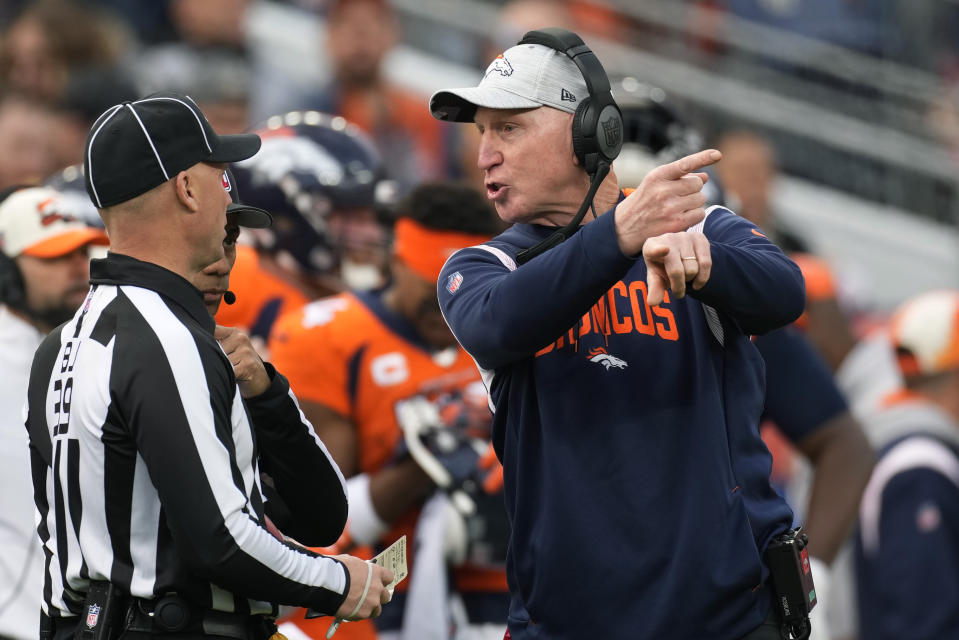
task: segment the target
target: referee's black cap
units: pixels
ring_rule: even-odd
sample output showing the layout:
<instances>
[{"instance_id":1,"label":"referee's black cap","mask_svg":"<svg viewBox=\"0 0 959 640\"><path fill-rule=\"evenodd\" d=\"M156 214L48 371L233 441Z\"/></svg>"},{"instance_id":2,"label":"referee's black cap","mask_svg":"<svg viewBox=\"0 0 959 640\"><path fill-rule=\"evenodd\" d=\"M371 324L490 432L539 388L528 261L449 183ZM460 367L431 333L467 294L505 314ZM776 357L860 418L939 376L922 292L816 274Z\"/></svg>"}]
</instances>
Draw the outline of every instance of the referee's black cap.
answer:
<instances>
[{"instance_id":1,"label":"referee's black cap","mask_svg":"<svg viewBox=\"0 0 959 640\"><path fill-rule=\"evenodd\" d=\"M115 105L103 113L92 126L86 141L84 160L85 184L90 198L99 209L121 203L146 192L172 178L178 173L200 162L227 163L243 160L252 156L259 150L261 142L257 134L217 135L197 105L190 97L175 93L157 93L138 100Z\"/></svg>"},{"instance_id":2,"label":"referee's black cap","mask_svg":"<svg viewBox=\"0 0 959 640\"><path fill-rule=\"evenodd\" d=\"M237 217L237 224L242 227L253 228L267 228L272 226L273 218L271 214L263 209L243 203L240 199L237 186L231 170L229 168L224 172L223 181L223 186L230 194L232 203L227 207L227 213L235 213Z\"/></svg>"}]
</instances>

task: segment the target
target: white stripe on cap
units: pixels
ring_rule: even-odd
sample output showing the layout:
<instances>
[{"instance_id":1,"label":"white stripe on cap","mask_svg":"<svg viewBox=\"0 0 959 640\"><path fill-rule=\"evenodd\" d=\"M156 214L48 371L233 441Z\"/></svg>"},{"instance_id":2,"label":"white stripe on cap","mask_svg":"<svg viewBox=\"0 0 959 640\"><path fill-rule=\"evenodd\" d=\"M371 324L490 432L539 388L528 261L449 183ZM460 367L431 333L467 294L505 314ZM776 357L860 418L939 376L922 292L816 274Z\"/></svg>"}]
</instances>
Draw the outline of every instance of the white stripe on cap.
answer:
<instances>
[{"instance_id":1,"label":"white stripe on cap","mask_svg":"<svg viewBox=\"0 0 959 640\"><path fill-rule=\"evenodd\" d=\"M89 143L87 147L87 167L86 178L89 182L90 186L95 198L97 207L102 207L93 179L93 167L91 150L92 150L95 139L98 134L107 123L123 106L123 103L113 106L112 111L106 112L101 117L102 119L100 123L95 125L93 132L90 137Z\"/></svg>"},{"instance_id":2,"label":"white stripe on cap","mask_svg":"<svg viewBox=\"0 0 959 640\"><path fill-rule=\"evenodd\" d=\"M140 118L138 114L135 110L132 104L127 104L127 106L140 126L151 148L160 167L165 179L169 180L170 176L166 170L161 158L147 129Z\"/></svg>"},{"instance_id":3,"label":"white stripe on cap","mask_svg":"<svg viewBox=\"0 0 959 640\"><path fill-rule=\"evenodd\" d=\"M193 114L201 131L206 147L211 154L213 150L208 140L207 135L201 121L197 111L185 102L176 98L168 97L158 97L156 98L148 98L135 101L133 104L164 100L173 101L183 105Z\"/></svg>"}]
</instances>

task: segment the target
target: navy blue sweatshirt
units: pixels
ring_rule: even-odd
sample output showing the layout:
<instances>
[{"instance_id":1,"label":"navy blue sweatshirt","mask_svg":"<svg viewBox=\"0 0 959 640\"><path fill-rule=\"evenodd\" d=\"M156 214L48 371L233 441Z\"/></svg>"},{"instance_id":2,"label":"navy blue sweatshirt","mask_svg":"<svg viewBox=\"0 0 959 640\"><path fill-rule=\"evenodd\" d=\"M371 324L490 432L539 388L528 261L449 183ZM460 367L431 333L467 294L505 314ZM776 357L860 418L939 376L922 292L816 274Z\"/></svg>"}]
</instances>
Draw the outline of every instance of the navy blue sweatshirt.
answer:
<instances>
[{"instance_id":1,"label":"navy blue sweatshirt","mask_svg":"<svg viewBox=\"0 0 959 640\"><path fill-rule=\"evenodd\" d=\"M624 256L617 245L612 211L585 225L566 242L517 268L514 255L552 233L552 228L519 224L485 244L459 251L448 260L437 283L440 305L453 333L482 369L494 410L493 443L504 469L506 507L513 526L507 567L512 599L508 623L512 638L695 638L701 640L738 638L761 624L771 606L761 554L770 537L789 528L793 513L768 485L771 460L757 430L764 397L764 364L747 334L766 332L795 320L805 304L801 271L749 222L716 206L698 227L711 240L712 275L705 287L652 308L646 303L645 263Z\"/></svg>"}]
</instances>

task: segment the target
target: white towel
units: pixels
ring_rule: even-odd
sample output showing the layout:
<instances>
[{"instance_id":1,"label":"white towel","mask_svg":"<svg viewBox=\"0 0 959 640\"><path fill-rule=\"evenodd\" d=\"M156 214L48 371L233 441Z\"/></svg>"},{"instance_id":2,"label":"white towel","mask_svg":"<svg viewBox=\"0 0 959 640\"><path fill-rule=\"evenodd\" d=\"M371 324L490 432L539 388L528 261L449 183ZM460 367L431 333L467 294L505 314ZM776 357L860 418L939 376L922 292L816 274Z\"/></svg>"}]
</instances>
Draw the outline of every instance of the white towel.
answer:
<instances>
[{"instance_id":1,"label":"white towel","mask_svg":"<svg viewBox=\"0 0 959 640\"><path fill-rule=\"evenodd\" d=\"M437 491L425 504L418 520L414 536L413 565L404 613L402 640L450 640L451 625L445 544L449 514L454 508L445 493Z\"/></svg>"}]
</instances>

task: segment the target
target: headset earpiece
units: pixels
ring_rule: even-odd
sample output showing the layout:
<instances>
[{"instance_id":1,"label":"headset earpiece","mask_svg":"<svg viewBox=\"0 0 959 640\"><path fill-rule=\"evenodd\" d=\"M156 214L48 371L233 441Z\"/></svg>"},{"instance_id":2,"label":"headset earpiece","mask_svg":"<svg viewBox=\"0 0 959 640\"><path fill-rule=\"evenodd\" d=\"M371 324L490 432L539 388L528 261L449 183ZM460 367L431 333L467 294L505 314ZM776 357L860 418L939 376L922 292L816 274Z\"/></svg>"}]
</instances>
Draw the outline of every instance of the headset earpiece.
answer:
<instances>
[{"instance_id":1,"label":"headset earpiece","mask_svg":"<svg viewBox=\"0 0 959 640\"><path fill-rule=\"evenodd\" d=\"M572 137L573 151L579 162L581 167L588 172L587 163L588 143L584 138L582 134L583 128L583 120L590 105L590 100L586 97L577 108L573 118L572 127Z\"/></svg>"},{"instance_id":2,"label":"headset earpiece","mask_svg":"<svg viewBox=\"0 0 959 640\"><path fill-rule=\"evenodd\" d=\"M25 310L26 296L25 285L21 271L15 261L0 250L0 304L19 310ZM9 196L18 191L33 186L25 184L17 184L0 190L0 203L6 200Z\"/></svg>"},{"instance_id":3,"label":"headset earpiece","mask_svg":"<svg viewBox=\"0 0 959 640\"><path fill-rule=\"evenodd\" d=\"M21 310L25 308L26 300L25 286L21 272L15 261L0 251L0 303L14 309Z\"/></svg>"}]
</instances>

